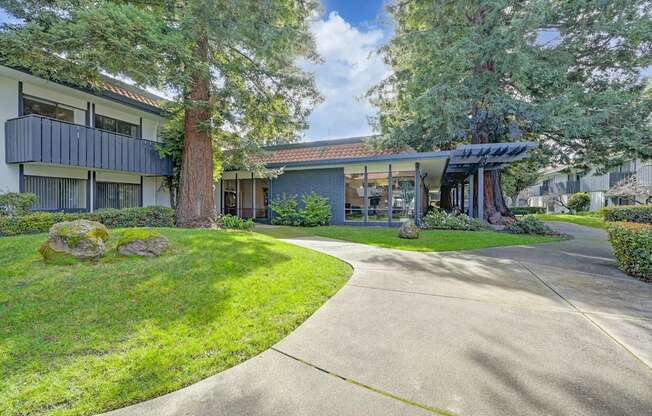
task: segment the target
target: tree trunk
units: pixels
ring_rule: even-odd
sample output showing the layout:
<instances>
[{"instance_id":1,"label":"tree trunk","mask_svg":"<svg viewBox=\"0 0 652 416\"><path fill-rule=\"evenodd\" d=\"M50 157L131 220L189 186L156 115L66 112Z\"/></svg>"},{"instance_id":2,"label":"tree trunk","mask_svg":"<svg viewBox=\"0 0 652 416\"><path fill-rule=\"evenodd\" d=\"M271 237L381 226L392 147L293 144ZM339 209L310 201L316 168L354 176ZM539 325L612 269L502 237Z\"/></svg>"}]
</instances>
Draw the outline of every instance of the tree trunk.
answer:
<instances>
[{"instance_id":1,"label":"tree trunk","mask_svg":"<svg viewBox=\"0 0 652 416\"><path fill-rule=\"evenodd\" d=\"M449 185L442 185L440 189L440 201L439 208L440 208L449 212L452 210L453 206L451 196L452 187Z\"/></svg>"},{"instance_id":2,"label":"tree trunk","mask_svg":"<svg viewBox=\"0 0 652 416\"><path fill-rule=\"evenodd\" d=\"M508 224L514 221L514 216L505 203L502 191L501 182L501 170L484 171L483 185L484 201L484 220L492 224ZM490 133L489 129L491 115L477 107L474 110L474 127L472 130L472 144L486 144L490 143Z\"/></svg>"},{"instance_id":3,"label":"tree trunk","mask_svg":"<svg viewBox=\"0 0 652 416\"><path fill-rule=\"evenodd\" d=\"M211 115L208 105L210 96L210 74L206 73L196 72L192 75L192 86L188 96L190 103L185 109L184 118L184 140L179 191L176 213L177 217L177 226L192 228L205 228L214 226L216 213L215 206L213 176L213 153L210 127ZM197 52L205 62L208 58L208 46L206 38L202 36L197 43Z\"/></svg>"}]
</instances>

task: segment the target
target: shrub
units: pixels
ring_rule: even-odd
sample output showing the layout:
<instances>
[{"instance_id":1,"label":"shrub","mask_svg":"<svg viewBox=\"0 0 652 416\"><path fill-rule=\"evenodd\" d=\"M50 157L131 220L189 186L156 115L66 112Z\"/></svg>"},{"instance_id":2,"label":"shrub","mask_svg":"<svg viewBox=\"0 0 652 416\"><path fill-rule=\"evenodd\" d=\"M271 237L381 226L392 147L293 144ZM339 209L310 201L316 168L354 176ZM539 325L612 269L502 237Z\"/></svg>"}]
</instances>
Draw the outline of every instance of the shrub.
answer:
<instances>
[{"instance_id":1,"label":"shrub","mask_svg":"<svg viewBox=\"0 0 652 416\"><path fill-rule=\"evenodd\" d=\"M508 226L507 226L505 230L511 233L520 234L529 234L550 235L555 234L553 230L536 217L531 215L527 215L519 219L518 219Z\"/></svg>"},{"instance_id":2,"label":"shrub","mask_svg":"<svg viewBox=\"0 0 652 416\"><path fill-rule=\"evenodd\" d=\"M151 206L151 207L117 209L102 209L89 214L81 214L81 216L91 220L100 222L110 228L129 227L174 227L174 210L170 208L159 206Z\"/></svg>"},{"instance_id":3,"label":"shrub","mask_svg":"<svg viewBox=\"0 0 652 416\"><path fill-rule=\"evenodd\" d=\"M222 227L228 229L234 229L241 230L250 231L254 229L255 225L252 219L244 219L228 214L227 214L219 219L218 220L218 224Z\"/></svg>"},{"instance_id":4,"label":"shrub","mask_svg":"<svg viewBox=\"0 0 652 416\"><path fill-rule=\"evenodd\" d=\"M7 236L47 232L54 223L79 219L87 219L100 222L110 228L125 227L174 227L174 209L163 207L143 207L145 208L105 209L92 213L79 213L75 214L58 212L35 212L21 216L0 216L0 236Z\"/></svg>"},{"instance_id":5,"label":"shrub","mask_svg":"<svg viewBox=\"0 0 652 416\"><path fill-rule=\"evenodd\" d=\"M309 227L329 224L332 218L331 207L328 198L319 195L313 192L306 194L302 194L302 198L303 208L299 209L296 195L288 195L284 194L271 202L270 206L274 214L271 223L278 225L303 226Z\"/></svg>"},{"instance_id":6,"label":"shrub","mask_svg":"<svg viewBox=\"0 0 652 416\"><path fill-rule=\"evenodd\" d=\"M301 225L311 227L315 226L328 225L330 222L332 217L331 208L328 198L319 195L312 191L311 193L302 195L302 200L304 207L299 212L299 217Z\"/></svg>"},{"instance_id":7,"label":"shrub","mask_svg":"<svg viewBox=\"0 0 652 416\"><path fill-rule=\"evenodd\" d=\"M278 197L270 203L270 208L274 214L271 223L278 225L282 225L299 226L300 224L297 199L297 195L287 195L285 193Z\"/></svg>"},{"instance_id":8,"label":"shrub","mask_svg":"<svg viewBox=\"0 0 652 416\"><path fill-rule=\"evenodd\" d=\"M609 240L612 244L619 268L626 273L648 282L652 282L652 225L628 222L613 222L606 225L609 236Z\"/></svg>"},{"instance_id":9,"label":"shrub","mask_svg":"<svg viewBox=\"0 0 652 416\"><path fill-rule=\"evenodd\" d=\"M465 214L453 215L446 212L440 209L432 209L423 219L422 228L427 229L439 229L460 230L477 231L487 229L488 227L485 223L478 219L472 218Z\"/></svg>"},{"instance_id":10,"label":"shrub","mask_svg":"<svg viewBox=\"0 0 652 416\"><path fill-rule=\"evenodd\" d=\"M575 213L578 212L588 211L590 207L591 203L591 199L589 195L585 192L579 192L571 195L568 200L567 205L568 209Z\"/></svg>"},{"instance_id":11,"label":"shrub","mask_svg":"<svg viewBox=\"0 0 652 416\"><path fill-rule=\"evenodd\" d=\"M652 205L640 205L638 206L623 206L603 208L601 211L605 221L612 222L626 221L631 222L648 224L652 224Z\"/></svg>"},{"instance_id":12,"label":"shrub","mask_svg":"<svg viewBox=\"0 0 652 416\"><path fill-rule=\"evenodd\" d=\"M38 200L37 194L29 193L24 193L9 192L0 194L0 215L15 216L19 216L27 214L31 212L31 208Z\"/></svg>"},{"instance_id":13,"label":"shrub","mask_svg":"<svg viewBox=\"0 0 652 416\"><path fill-rule=\"evenodd\" d=\"M514 208L510 208L511 212L515 215L520 215L541 214L545 213L545 208L541 207L512 207Z\"/></svg>"}]
</instances>

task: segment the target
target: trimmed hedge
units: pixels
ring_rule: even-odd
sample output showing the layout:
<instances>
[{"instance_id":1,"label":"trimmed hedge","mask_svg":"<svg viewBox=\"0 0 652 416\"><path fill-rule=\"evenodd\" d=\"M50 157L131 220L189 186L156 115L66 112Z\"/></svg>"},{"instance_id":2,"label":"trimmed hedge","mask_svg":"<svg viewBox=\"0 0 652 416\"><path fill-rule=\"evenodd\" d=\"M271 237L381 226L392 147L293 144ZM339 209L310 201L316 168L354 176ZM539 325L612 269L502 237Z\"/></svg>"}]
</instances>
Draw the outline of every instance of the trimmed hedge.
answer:
<instances>
[{"instance_id":1,"label":"trimmed hedge","mask_svg":"<svg viewBox=\"0 0 652 416\"><path fill-rule=\"evenodd\" d=\"M632 206L622 206L603 208L601 211L605 221L612 222L626 221L638 223L652 224L652 205L637 205Z\"/></svg>"},{"instance_id":2,"label":"trimmed hedge","mask_svg":"<svg viewBox=\"0 0 652 416\"><path fill-rule=\"evenodd\" d=\"M8 236L48 232L51 226L59 222L80 219L86 219L101 222L109 228L128 227L174 227L174 210L166 207L152 206L153 207L117 209L105 209L90 213L35 212L20 216L0 216L0 236Z\"/></svg>"},{"instance_id":3,"label":"trimmed hedge","mask_svg":"<svg viewBox=\"0 0 652 416\"><path fill-rule=\"evenodd\" d=\"M612 222L607 225L609 240L612 244L619 268L626 273L645 281L652 282L652 225L628 222Z\"/></svg>"},{"instance_id":4,"label":"trimmed hedge","mask_svg":"<svg viewBox=\"0 0 652 416\"><path fill-rule=\"evenodd\" d=\"M541 214L545 213L545 208L541 207L512 207L511 209L510 207L511 212L515 215L522 215Z\"/></svg>"}]
</instances>

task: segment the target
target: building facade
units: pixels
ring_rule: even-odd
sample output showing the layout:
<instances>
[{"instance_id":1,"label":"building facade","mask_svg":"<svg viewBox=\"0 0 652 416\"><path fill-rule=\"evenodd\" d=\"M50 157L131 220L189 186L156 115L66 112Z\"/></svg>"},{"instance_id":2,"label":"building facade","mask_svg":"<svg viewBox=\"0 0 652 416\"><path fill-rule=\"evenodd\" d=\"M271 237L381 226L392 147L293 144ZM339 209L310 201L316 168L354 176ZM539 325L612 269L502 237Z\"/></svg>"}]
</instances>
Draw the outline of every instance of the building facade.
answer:
<instances>
[{"instance_id":1,"label":"building facade","mask_svg":"<svg viewBox=\"0 0 652 416\"><path fill-rule=\"evenodd\" d=\"M331 224L368 225L396 225L412 218L418 223L430 206L436 206L441 196L441 184L448 184L447 189L452 189L455 208L472 216L483 218L483 182L476 179L487 171L502 168L509 163L526 157L529 150L537 145L533 143L501 143L482 145L463 145L451 151L416 152L410 149L399 151L378 151L364 138L350 138L273 146L266 149L265 167L283 172L271 178L248 171L225 171L216 187L216 204L218 212L263 221L271 220L270 201L288 196L314 192L329 199L333 216Z\"/></svg>"},{"instance_id":2,"label":"building facade","mask_svg":"<svg viewBox=\"0 0 652 416\"><path fill-rule=\"evenodd\" d=\"M55 83L0 65L0 182L0 192L32 192L39 197L34 209L48 211L91 211L104 208L120 208L157 205L170 206L169 193L165 185L165 177L171 174L171 160L160 157L156 148L159 130L165 119L160 104L161 98L115 80L108 80L97 90L84 90Z\"/></svg>"},{"instance_id":3,"label":"building facade","mask_svg":"<svg viewBox=\"0 0 652 416\"><path fill-rule=\"evenodd\" d=\"M561 199L565 204L572 193L585 192L591 197L590 211L595 211L604 207L618 205L631 205L637 203L650 203L649 195L642 194L636 195L635 200L619 197L609 196L609 191L623 181L635 176L640 187L652 191L652 161L630 160L603 173L595 169L583 174L574 172L564 168L548 169L542 173L541 179L534 185L526 189L519 198L516 205L546 208L546 212L557 213L568 212L562 205L555 203L555 199Z\"/></svg>"}]
</instances>

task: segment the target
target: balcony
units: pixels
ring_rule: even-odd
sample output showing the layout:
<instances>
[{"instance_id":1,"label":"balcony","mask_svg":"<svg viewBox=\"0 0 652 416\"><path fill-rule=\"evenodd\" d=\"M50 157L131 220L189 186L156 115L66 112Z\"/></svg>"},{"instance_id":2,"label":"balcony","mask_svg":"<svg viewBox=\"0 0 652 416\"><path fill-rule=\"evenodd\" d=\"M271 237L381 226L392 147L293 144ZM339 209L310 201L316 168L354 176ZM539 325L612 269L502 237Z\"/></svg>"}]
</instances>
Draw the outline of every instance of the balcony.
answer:
<instances>
[{"instance_id":1,"label":"balcony","mask_svg":"<svg viewBox=\"0 0 652 416\"><path fill-rule=\"evenodd\" d=\"M610 172L609 175L609 186L610 188L614 186L620 182L632 176L635 172Z\"/></svg>"},{"instance_id":2,"label":"balcony","mask_svg":"<svg viewBox=\"0 0 652 416\"><path fill-rule=\"evenodd\" d=\"M576 193L580 191L580 181L567 181L565 182L545 183L541 185L540 191L540 195L544 196L551 194L569 194Z\"/></svg>"},{"instance_id":3,"label":"balcony","mask_svg":"<svg viewBox=\"0 0 652 416\"><path fill-rule=\"evenodd\" d=\"M5 125L6 163L42 163L136 173L146 175L171 176L172 166L170 157L161 158L156 148L156 142L132 137L98 129L52 119L36 115L30 115L8 120Z\"/></svg>"}]
</instances>

